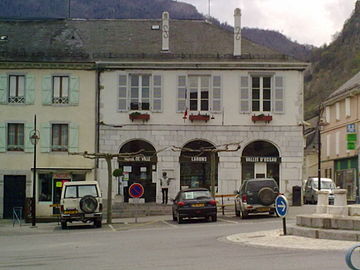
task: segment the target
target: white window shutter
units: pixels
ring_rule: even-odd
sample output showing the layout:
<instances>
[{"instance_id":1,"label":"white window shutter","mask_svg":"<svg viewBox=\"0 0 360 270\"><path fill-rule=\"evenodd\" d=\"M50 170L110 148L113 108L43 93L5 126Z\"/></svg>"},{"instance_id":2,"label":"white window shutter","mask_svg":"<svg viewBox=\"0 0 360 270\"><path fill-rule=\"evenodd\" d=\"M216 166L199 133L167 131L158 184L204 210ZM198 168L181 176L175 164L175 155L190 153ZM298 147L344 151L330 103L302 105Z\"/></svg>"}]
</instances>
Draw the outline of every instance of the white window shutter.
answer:
<instances>
[{"instance_id":1,"label":"white window shutter","mask_svg":"<svg viewBox=\"0 0 360 270\"><path fill-rule=\"evenodd\" d=\"M70 79L70 88L69 99L69 103L72 105L78 105L79 103L79 77L77 76L71 76Z\"/></svg>"},{"instance_id":2,"label":"white window shutter","mask_svg":"<svg viewBox=\"0 0 360 270\"><path fill-rule=\"evenodd\" d=\"M44 76L42 82L42 98L43 104L50 105L48 104L52 104L52 77L50 76Z\"/></svg>"},{"instance_id":3,"label":"white window shutter","mask_svg":"<svg viewBox=\"0 0 360 270\"><path fill-rule=\"evenodd\" d=\"M41 152L50 152L51 148L51 124L49 123L42 123L40 126L40 148Z\"/></svg>"},{"instance_id":4,"label":"white window shutter","mask_svg":"<svg viewBox=\"0 0 360 270\"><path fill-rule=\"evenodd\" d=\"M128 99L128 78L126 74L120 74L118 80L118 110L121 111L128 111L129 102Z\"/></svg>"},{"instance_id":5,"label":"white window shutter","mask_svg":"<svg viewBox=\"0 0 360 270\"><path fill-rule=\"evenodd\" d=\"M273 96L272 94L273 102L273 112L276 113L284 113L284 78L281 76L275 76L274 79Z\"/></svg>"},{"instance_id":6,"label":"white window shutter","mask_svg":"<svg viewBox=\"0 0 360 270\"><path fill-rule=\"evenodd\" d=\"M71 123L69 126L69 142L68 151L71 152L78 152L79 148L79 125L74 123Z\"/></svg>"},{"instance_id":7,"label":"white window shutter","mask_svg":"<svg viewBox=\"0 0 360 270\"><path fill-rule=\"evenodd\" d=\"M0 75L0 104L6 104L7 102L7 91L8 79L7 75L1 74Z\"/></svg>"},{"instance_id":8,"label":"white window shutter","mask_svg":"<svg viewBox=\"0 0 360 270\"><path fill-rule=\"evenodd\" d=\"M28 104L34 104L35 98L35 79L33 75L26 75L25 82L25 103Z\"/></svg>"},{"instance_id":9,"label":"white window shutter","mask_svg":"<svg viewBox=\"0 0 360 270\"><path fill-rule=\"evenodd\" d=\"M212 79L212 112L216 113L220 113L222 109L222 101L221 82L221 76L215 75Z\"/></svg>"},{"instance_id":10,"label":"white window shutter","mask_svg":"<svg viewBox=\"0 0 360 270\"><path fill-rule=\"evenodd\" d=\"M345 101L345 115L346 117L350 117L351 115L351 103L350 98L346 98Z\"/></svg>"},{"instance_id":11,"label":"white window shutter","mask_svg":"<svg viewBox=\"0 0 360 270\"><path fill-rule=\"evenodd\" d=\"M29 122L24 124L24 151L27 152L34 152L34 146L31 142L30 137L31 132L34 128L34 127L33 123Z\"/></svg>"},{"instance_id":12,"label":"white window shutter","mask_svg":"<svg viewBox=\"0 0 360 270\"><path fill-rule=\"evenodd\" d=\"M241 76L240 79L240 113L249 113L251 110L251 101L250 84L250 80L248 76Z\"/></svg>"},{"instance_id":13,"label":"white window shutter","mask_svg":"<svg viewBox=\"0 0 360 270\"><path fill-rule=\"evenodd\" d=\"M152 94L152 111L155 112L162 112L162 76L160 75L154 75L153 78L152 83L153 81Z\"/></svg>"},{"instance_id":14,"label":"white window shutter","mask_svg":"<svg viewBox=\"0 0 360 270\"><path fill-rule=\"evenodd\" d=\"M6 124L4 123L0 123L0 152L5 152L6 150L6 136L7 138L6 129Z\"/></svg>"},{"instance_id":15,"label":"white window shutter","mask_svg":"<svg viewBox=\"0 0 360 270\"><path fill-rule=\"evenodd\" d=\"M177 112L184 112L187 108L187 91L186 76L184 75L179 75L177 78Z\"/></svg>"}]
</instances>

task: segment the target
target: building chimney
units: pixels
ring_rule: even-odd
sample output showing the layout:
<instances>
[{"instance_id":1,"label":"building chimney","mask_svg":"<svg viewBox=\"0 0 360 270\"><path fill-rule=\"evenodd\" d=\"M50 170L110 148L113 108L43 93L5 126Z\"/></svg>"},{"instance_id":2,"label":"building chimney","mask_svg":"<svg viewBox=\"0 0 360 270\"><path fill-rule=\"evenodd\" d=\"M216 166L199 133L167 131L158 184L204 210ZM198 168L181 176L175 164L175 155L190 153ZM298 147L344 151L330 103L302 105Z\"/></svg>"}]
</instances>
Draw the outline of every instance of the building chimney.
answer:
<instances>
[{"instance_id":1,"label":"building chimney","mask_svg":"<svg viewBox=\"0 0 360 270\"><path fill-rule=\"evenodd\" d=\"M238 8L236 8L234 12L234 56L240 56L241 54L241 10Z\"/></svg>"},{"instance_id":2,"label":"building chimney","mask_svg":"<svg viewBox=\"0 0 360 270\"><path fill-rule=\"evenodd\" d=\"M162 15L162 51L169 51L169 13L167 12L163 12Z\"/></svg>"}]
</instances>

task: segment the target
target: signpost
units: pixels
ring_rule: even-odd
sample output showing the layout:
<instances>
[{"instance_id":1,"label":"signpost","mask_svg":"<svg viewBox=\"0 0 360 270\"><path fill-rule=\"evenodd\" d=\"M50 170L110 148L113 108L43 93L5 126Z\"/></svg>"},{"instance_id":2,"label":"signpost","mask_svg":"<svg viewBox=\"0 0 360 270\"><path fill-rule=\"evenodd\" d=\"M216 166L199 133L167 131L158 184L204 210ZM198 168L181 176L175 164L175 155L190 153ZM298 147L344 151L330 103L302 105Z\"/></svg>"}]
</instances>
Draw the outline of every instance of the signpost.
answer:
<instances>
[{"instance_id":1,"label":"signpost","mask_svg":"<svg viewBox=\"0 0 360 270\"><path fill-rule=\"evenodd\" d=\"M130 195L133 199L134 197L134 202L137 204L139 204L140 199L143 195L144 194L144 190L143 186L139 183L134 183L130 185L129 190L129 197ZM135 223L137 223L138 212L136 207L135 216Z\"/></svg>"},{"instance_id":2,"label":"signpost","mask_svg":"<svg viewBox=\"0 0 360 270\"><path fill-rule=\"evenodd\" d=\"M287 234L286 229L286 220L285 218L288 212L289 205L287 200L285 196L283 195L278 195L275 200L275 209L278 216L283 218L283 227L284 235L286 235Z\"/></svg>"}]
</instances>

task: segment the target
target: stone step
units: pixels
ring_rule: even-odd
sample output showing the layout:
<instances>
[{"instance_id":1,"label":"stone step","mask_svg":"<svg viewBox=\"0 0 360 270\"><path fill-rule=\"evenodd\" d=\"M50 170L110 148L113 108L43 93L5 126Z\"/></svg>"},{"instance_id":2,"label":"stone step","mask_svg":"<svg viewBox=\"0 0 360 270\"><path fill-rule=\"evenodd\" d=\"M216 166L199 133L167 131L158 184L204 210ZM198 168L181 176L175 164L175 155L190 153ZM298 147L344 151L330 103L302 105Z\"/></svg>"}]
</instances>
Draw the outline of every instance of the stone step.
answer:
<instances>
[{"instance_id":1,"label":"stone step","mask_svg":"<svg viewBox=\"0 0 360 270\"><path fill-rule=\"evenodd\" d=\"M288 226L287 229L287 234L292 235L311 238L320 239L340 240L347 241L360 241L360 231L341 230L337 229L328 229L314 228L304 227L295 225L293 226Z\"/></svg>"},{"instance_id":2,"label":"stone step","mask_svg":"<svg viewBox=\"0 0 360 270\"><path fill-rule=\"evenodd\" d=\"M326 229L345 230L349 230L360 231L360 216L336 216L325 214L313 214L311 215L300 215L296 216L296 225L303 227L314 228Z\"/></svg>"}]
</instances>

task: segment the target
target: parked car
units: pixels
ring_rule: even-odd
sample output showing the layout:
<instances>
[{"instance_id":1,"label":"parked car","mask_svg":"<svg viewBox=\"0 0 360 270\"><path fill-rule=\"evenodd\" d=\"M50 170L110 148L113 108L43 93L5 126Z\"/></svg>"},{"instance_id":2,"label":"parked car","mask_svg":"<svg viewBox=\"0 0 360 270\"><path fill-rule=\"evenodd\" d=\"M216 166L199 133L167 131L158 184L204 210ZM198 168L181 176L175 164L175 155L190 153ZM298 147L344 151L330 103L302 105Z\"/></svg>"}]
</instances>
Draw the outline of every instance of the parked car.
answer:
<instances>
[{"instance_id":1,"label":"parked car","mask_svg":"<svg viewBox=\"0 0 360 270\"><path fill-rule=\"evenodd\" d=\"M100 228L102 225L102 207L103 209L101 193L98 182L94 181L75 181L73 182L68 182L64 183L61 194L60 205L60 218L62 230L67 228L67 222L81 221L85 223L88 222L93 222L95 227Z\"/></svg>"},{"instance_id":2,"label":"parked car","mask_svg":"<svg viewBox=\"0 0 360 270\"><path fill-rule=\"evenodd\" d=\"M303 199L304 197L304 203L310 203L314 204L317 203L317 199L318 197L317 193L318 189L318 178L316 177L310 177L306 182L304 188L304 194ZM334 191L336 188L336 186L333 180L329 178L320 178L321 180L321 190L329 191L329 204L333 204L334 202Z\"/></svg>"},{"instance_id":3,"label":"parked car","mask_svg":"<svg viewBox=\"0 0 360 270\"><path fill-rule=\"evenodd\" d=\"M217 204L215 199L211 195L210 191L205 188L190 188L179 191L176 197L173 202L172 210L173 220L178 222L179 224L182 223L184 218L188 218L203 217L207 219L211 219L213 222L217 221Z\"/></svg>"},{"instance_id":4,"label":"parked car","mask_svg":"<svg viewBox=\"0 0 360 270\"><path fill-rule=\"evenodd\" d=\"M274 215L275 211L275 198L279 195L279 190L278 186L276 182L273 178L258 178L256 179L251 179L245 180L242 184L240 189L235 198L235 214L243 219L247 218L250 213L264 213L268 212L270 215Z\"/></svg>"}]
</instances>

